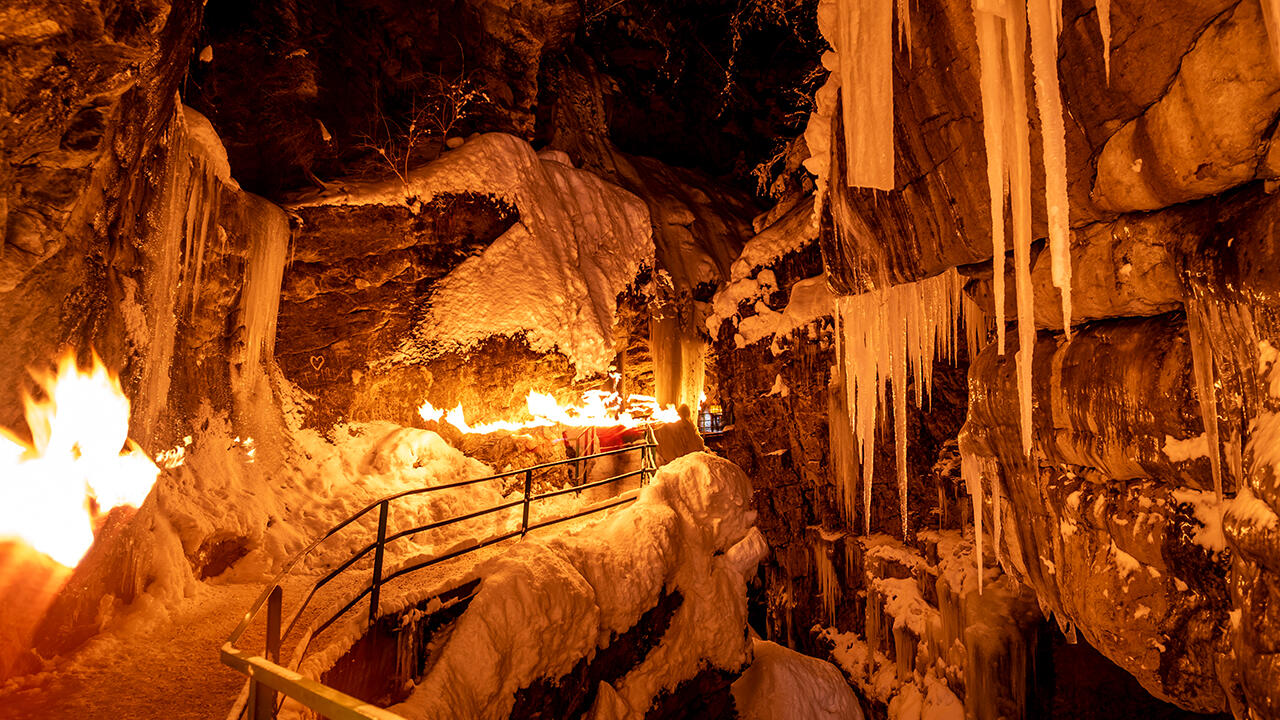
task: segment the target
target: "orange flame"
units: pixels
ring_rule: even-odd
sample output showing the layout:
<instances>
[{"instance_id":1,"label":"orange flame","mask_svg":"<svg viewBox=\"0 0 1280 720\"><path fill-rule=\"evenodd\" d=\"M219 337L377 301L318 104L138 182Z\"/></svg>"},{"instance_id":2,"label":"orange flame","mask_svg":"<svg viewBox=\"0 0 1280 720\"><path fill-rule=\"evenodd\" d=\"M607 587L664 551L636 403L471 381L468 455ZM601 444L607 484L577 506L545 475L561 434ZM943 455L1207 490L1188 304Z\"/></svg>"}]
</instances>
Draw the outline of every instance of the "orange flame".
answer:
<instances>
[{"instance_id":1,"label":"orange flame","mask_svg":"<svg viewBox=\"0 0 1280 720\"><path fill-rule=\"evenodd\" d=\"M679 414L672 406L662 407L651 396L629 395L624 409L620 394L597 390L583 392L581 404L574 406L562 406L552 395L533 391L527 394L526 405L534 420L523 422L502 421L473 425L467 423L461 403L451 411L436 408L427 400L419 409L420 416L426 421L447 422L466 434L482 434L500 431L518 432L530 428L557 425L576 427L610 427L614 426L635 427L651 422L662 423L679 421Z\"/></svg>"},{"instance_id":2,"label":"orange flame","mask_svg":"<svg viewBox=\"0 0 1280 720\"><path fill-rule=\"evenodd\" d=\"M81 371L70 353L59 364L56 376L39 381L47 398L40 400L25 398L25 417L33 439L29 446L0 428L0 539L19 539L64 565L74 568L93 542L94 517L120 505L140 506L160 473L149 457L128 438L129 403L117 380L95 355L90 371Z\"/></svg>"}]
</instances>

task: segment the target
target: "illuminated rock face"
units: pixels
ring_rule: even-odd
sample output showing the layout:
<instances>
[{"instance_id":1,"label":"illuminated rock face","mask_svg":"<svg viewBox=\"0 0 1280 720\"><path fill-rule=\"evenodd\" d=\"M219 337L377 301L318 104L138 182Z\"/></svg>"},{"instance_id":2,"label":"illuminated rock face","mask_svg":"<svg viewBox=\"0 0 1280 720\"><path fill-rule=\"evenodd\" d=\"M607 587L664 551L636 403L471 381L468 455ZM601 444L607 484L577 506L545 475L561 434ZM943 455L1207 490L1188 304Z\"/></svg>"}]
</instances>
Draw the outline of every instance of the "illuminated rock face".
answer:
<instances>
[{"instance_id":1,"label":"illuminated rock face","mask_svg":"<svg viewBox=\"0 0 1280 720\"><path fill-rule=\"evenodd\" d=\"M1280 502L1268 423L1278 408L1270 377L1280 336L1275 200L1267 193L1277 174L1271 152L1280 76L1257 4L1206 1L1170 6L1134 1L1109 3L1112 34L1111 76L1106 79L1095 7L1067 8L1058 63L1066 112L1067 174L1071 214L1075 334L1068 344L1050 277L1039 166L1032 168L1033 247L1031 270L1037 331L1033 380L1033 449L1028 460L1021 445L1012 338L1005 357L989 347L969 367L969 418L960 445L998 462L1001 488L1004 568L1036 591L1044 605L1155 694L1186 708L1278 717L1277 568L1280 550L1269 521ZM909 63L904 49L895 58L897 189L887 194L832 186L850 212L841 233L821 233L826 272L837 289L856 293L871 281L911 282L956 266L971 279L966 290L990 314L998 302L1014 318L1012 268L1004 297L993 298L989 214L982 202L986 186L974 35L969 3L959 0L919 8ZM1215 423L1204 422L1186 314L1204 324L1216 395ZM1219 454L1225 503L1217 504L1210 451Z\"/></svg>"},{"instance_id":2,"label":"illuminated rock face","mask_svg":"<svg viewBox=\"0 0 1280 720\"><path fill-rule=\"evenodd\" d=\"M521 222L522 209L491 192L451 192L424 204L296 205L291 229L280 207L237 186L278 193L346 174L370 105L337 110L365 80L334 58L394 59L369 65L388 86L412 78L428 60L457 64L441 27L457 28L459 51L495 97L464 131L504 131L550 150L537 163L574 164L639 197L627 222L651 234L685 308L697 308L734 259L750 203L719 201L716 184L639 156L664 146L663 162L746 167L759 160L731 145L765 132L694 127L691 118L720 118L722 71L688 70L693 80L666 97L640 66L715 61L719 47L697 47L667 9L645 0L611 4L613 15L587 19L573 2L378 3L380 27L350 57L307 41L358 42L338 22L370 11L322 18L297 1L263 5L240 27L217 4L172 0L122 14L93 4L31 3L31 14L0 14L5 102L0 121L0 426L18 426L26 368L89 341L123 377L140 442L152 451L179 443L202 404L235 415L226 438L239 434L245 408L233 391L254 336L267 332L249 278L261 241L291 237L293 250L284 278L276 355L285 378L319 396L308 420L319 427L339 418L413 423L423 398L508 414L534 389L577 393L573 359L502 336L413 365L382 365L412 333L434 284ZM952 440L968 404L967 449L999 464L999 550L1005 571L1154 694L1188 708L1280 717L1280 457L1280 244L1280 206L1267 190L1280 176L1273 145L1280 81L1257 2L1113 0L1110 76L1105 76L1095 3L1067 3L1059 56L1071 215L1075 336L1066 344L1047 252L1032 259L1036 328L1032 460L1021 452L1012 354L977 353L966 393L958 371L935 370L935 401L927 412L910 411L911 527L964 525ZM822 216L815 246L797 244L744 277L763 289L743 313L781 312L798 282L826 277L837 292L861 291L870 277L900 284L959 268L977 305L1015 317L1012 279L1003 282L1009 297L995 297L972 0L913 3L914 34L895 54L895 191L876 194L838 187L854 224L839 235ZM844 527L835 423L831 321L821 317L789 338L739 348L729 328L718 337L721 400L737 417L722 449L755 477L761 527L775 549L766 573L783 631L806 630L824 613L810 526ZM126 603L160 551L185 555L197 575L217 574L218 528L193 522L165 547L141 541L84 569L41 637L55 651L91 633L102 587ZM612 328L629 382L651 383L646 306L624 297ZM1217 387L1218 448L1205 435L1186 318L1203 312ZM892 479L893 442L877 442L873 530L895 533L900 521ZM126 537L159 515L145 507L134 521L118 515L110 533ZM818 61L810 51L803 60L779 56L779 77L797 77ZM1208 451L1221 455L1226 503L1217 503ZM805 206L799 181L770 217ZM214 125L228 139L229 162L209 154ZM657 36L600 50L630 28ZM204 27L217 47L209 66L196 39ZM1033 202L1033 236L1046 236L1043 204ZM214 124L174 104L179 88ZM284 37L296 10L306 34ZM807 151L796 144L782 160L789 168ZM442 151L438 137L421 153L424 163ZM703 144L717 159L680 155ZM343 73L346 91L321 97ZM280 45L256 42L263 27Z\"/></svg>"},{"instance_id":3,"label":"illuminated rock face","mask_svg":"<svg viewBox=\"0 0 1280 720\"><path fill-rule=\"evenodd\" d=\"M135 12L116 13L98 4L33 3L0 19L0 33L7 52L0 66L6 85L4 108L0 110L0 324L6 337L0 356L0 426L17 427L21 416L20 392L29 367L50 362L69 339L111 334L118 338L113 345L97 344L109 366L118 368L126 354L120 320L106 309L121 297L119 277L137 274L142 231L149 219L139 213L141 201L154 191L186 58L199 26L199 2L154 2Z\"/></svg>"},{"instance_id":4,"label":"illuminated rock face","mask_svg":"<svg viewBox=\"0 0 1280 720\"><path fill-rule=\"evenodd\" d=\"M1021 582L1035 589L1043 606L1075 626L1088 642L1134 675L1153 694L1197 711L1226 710L1226 695L1218 680L1218 664L1225 664L1228 602L1225 582L1231 554L1225 553L1220 523L1210 520L1208 529L1198 519L1197 509L1207 521L1217 506L1206 457L1179 455L1176 440L1199 437L1204 431L1192 410L1196 407L1184 324L1177 315L1103 323L1079 331L1070 344L1060 345L1047 333L1036 346L1034 461L1024 460L1017 425L1012 356L999 357L991 345L970 367L971 404L961 449L999 459L1003 499L1000 543L1006 569Z\"/></svg>"}]
</instances>

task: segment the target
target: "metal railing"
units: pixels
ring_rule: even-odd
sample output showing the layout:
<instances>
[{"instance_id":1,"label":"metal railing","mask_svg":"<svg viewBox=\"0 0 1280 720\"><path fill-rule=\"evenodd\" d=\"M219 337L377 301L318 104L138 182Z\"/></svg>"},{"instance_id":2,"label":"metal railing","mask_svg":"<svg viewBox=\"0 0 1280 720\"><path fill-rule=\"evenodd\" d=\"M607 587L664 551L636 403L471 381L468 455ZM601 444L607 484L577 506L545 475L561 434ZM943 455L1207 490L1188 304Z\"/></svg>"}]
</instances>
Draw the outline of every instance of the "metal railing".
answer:
<instances>
[{"instance_id":1,"label":"metal railing","mask_svg":"<svg viewBox=\"0 0 1280 720\"><path fill-rule=\"evenodd\" d=\"M530 506L537 501L596 488L639 476L644 485L656 471L656 442L651 428L647 428L643 442L612 450L443 485L417 488L383 497L343 520L290 559L250 608L221 649L221 662L250 678L227 718L242 718L247 710L249 720L274 718L284 698L276 699L279 692L329 720L401 720L399 716L329 687L296 671L314 638L351 611L364 597L369 596L368 622L370 629L378 618L382 587L394 579L525 534L531 531L618 507L634 500L636 496L615 498L572 514L530 523ZM395 501L412 496L445 491L523 475L524 493L520 499L388 534L388 519ZM522 508L519 528L441 555L436 555L384 575L384 547L397 540L517 507ZM282 618L284 582L297 565L325 541L373 512L377 511L377 537L313 583L285 625ZM372 552L373 556L371 581L337 611L299 638L292 669L280 665L280 650L319 591ZM533 495L534 472L633 452L639 454L640 468L605 479ZM235 646L266 606L265 653L261 656Z\"/></svg>"}]
</instances>

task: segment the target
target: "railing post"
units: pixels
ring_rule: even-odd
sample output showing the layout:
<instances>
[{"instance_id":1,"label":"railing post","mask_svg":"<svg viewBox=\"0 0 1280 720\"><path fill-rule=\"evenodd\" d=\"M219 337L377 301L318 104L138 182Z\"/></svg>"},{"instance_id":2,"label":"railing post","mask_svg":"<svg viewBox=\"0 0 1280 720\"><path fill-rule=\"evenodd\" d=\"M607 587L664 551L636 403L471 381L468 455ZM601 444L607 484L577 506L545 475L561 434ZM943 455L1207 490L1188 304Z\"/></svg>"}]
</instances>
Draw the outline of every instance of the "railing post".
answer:
<instances>
[{"instance_id":1,"label":"railing post","mask_svg":"<svg viewBox=\"0 0 1280 720\"><path fill-rule=\"evenodd\" d=\"M277 584L268 596L266 638L266 654L269 661L279 663L281 632L282 588ZM251 710L250 720L270 720L276 717L276 692L265 685L251 678L249 706Z\"/></svg>"},{"instance_id":2,"label":"railing post","mask_svg":"<svg viewBox=\"0 0 1280 720\"><path fill-rule=\"evenodd\" d=\"M641 484L646 485L652 478L656 471L657 467L655 452L657 441L651 426L646 425L644 445L641 451L641 463L642 467L641 478Z\"/></svg>"},{"instance_id":3,"label":"railing post","mask_svg":"<svg viewBox=\"0 0 1280 720\"><path fill-rule=\"evenodd\" d=\"M383 501L379 507L378 533L375 548L373 575L371 590L369 618L369 627L372 628L378 616L380 592L380 588L382 581L382 574L384 551L384 544L386 535L388 514L388 501Z\"/></svg>"},{"instance_id":4,"label":"railing post","mask_svg":"<svg viewBox=\"0 0 1280 720\"><path fill-rule=\"evenodd\" d=\"M522 536L528 532L529 522L530 505L532 489L532 470L526 470L525 474L524 493L523 511L521 531Z\"/></svg>"},{"instance_id":5,"label":"railing post","mask_svg":"<svg viewBox=\"0 0 1280 720\"><path fill-rule=\"evenodd\" d=\"M266 642L267 658L274 663L280 663L282 603L282 588L276 584L268 598L267 615L267 629Z\"/></svg>"}]
</instances>

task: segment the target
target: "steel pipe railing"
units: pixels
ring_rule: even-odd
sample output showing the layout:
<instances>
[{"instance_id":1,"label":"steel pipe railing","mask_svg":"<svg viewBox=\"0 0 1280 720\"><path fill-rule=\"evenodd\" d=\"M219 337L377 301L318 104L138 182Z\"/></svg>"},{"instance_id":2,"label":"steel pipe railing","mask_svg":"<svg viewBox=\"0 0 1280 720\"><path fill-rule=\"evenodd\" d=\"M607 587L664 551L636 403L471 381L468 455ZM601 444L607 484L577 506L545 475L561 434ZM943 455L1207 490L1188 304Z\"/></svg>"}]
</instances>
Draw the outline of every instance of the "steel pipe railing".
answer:
<instances>
[{"instance_id":1,"label":"steel pipe railing","mask_svg":"<svg viewBox=\"0 0 1280 720\"><path fill-rule=\"evenodd\" d=\"M615 508L634 500L636 495L599 504L565 516L530 523L530 508L534 502L573 493L579 493L639 476L643 486L656 471L656 442L651 428L646 428L644 442L590 455L551 462L441 485L410 489L382 497L332 527L289 560L240 621L220 650L222 662L248 677L247 690L227 717L240 718L248 711L250 720L273 719L284 697L292 698L319 715L337 720L396 720L399 716L328 687L296 672L312 641L369 596L368 627L372 627L379 616L382 587L397 578L507 540L525 536L528 532ZM523 498L388 534L388 524L393 502L410 496L444 491L509 478L523 474ZM520 528L490 537L477 543L384 574L385 546L397 540L517 507L521 508ZM322 543L376 510L378 514L376 539L362 547L311 585L287 624L282 624L283 583L287 576ZM281 648L320 589L344 573L370 553L374 554L371 580L333 615L308 632L295 653L294 670L279 665ZM538 494L533 493L534 472L623 454L637 451L642 467L606 479ZM235 646L265 605L266 613L265 656L252 654Z\"/></svg>"}]
</instances>

